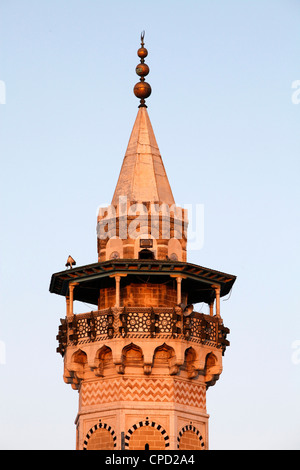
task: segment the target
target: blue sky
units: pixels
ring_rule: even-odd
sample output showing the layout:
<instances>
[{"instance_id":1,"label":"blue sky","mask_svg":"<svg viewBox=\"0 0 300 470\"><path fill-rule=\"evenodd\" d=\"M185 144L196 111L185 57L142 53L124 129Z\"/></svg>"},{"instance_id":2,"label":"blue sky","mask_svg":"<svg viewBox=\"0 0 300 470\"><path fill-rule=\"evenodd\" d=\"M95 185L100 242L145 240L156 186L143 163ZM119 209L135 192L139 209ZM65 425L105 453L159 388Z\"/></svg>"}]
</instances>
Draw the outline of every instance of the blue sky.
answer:
<instances>
[{"instance_id":1,"label":"blue sky","mask_svg":"<svg viewBox=\"0 0 300 470\"><path fill-rule=\"evenodd\" d=\"M5 104L0 104L1 159L0 308L0 340L6 356L0 362L0 449L74 449L78 394L62 381L62 359L55 351L59 319L65 315L65 300L48 292L51 273L62 270L69 254L81 265L97 262L96 219L98 206L110 203L139 103L131 91L138 78L135 73L141 31L145 29L152 94L148 101L148 111L177 204L204 204L204 247L189 252L188 261L236 275L237 280L229 300L221 300L221 312L225 325L229 327L231 345L224 356L224 370L217 384L207 391L207 409L210 416L210 449L300 449L300 356L296 347L300 340L299 297L299 138L300 104L293 103L293 81L300 80L299 57L300 4L295 0L232 0L138 1L64 0L40 1L2 0L0 10L0 43L1 79L6 88Z\"/></svg>"}]
</instances>

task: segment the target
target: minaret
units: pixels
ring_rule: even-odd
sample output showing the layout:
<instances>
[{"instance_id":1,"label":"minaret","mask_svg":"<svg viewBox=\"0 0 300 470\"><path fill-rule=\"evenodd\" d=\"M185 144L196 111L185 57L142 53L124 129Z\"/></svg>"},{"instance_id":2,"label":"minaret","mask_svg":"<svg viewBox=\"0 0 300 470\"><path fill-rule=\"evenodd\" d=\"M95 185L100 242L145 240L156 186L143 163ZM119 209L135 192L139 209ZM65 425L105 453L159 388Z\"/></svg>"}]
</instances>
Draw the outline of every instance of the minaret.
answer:
<instances>
[{"instance_id":1,"label":"minaret","mask_svg":"<svg viewBox=\"0 0 300 470\"><path fill-rule=\"evenodd\" d=\"M208 416L206 408L206 390L218 380L222 370L222 357L229 343L225 337L230 331L224 326L220 311L220 298L230 293L236 277L187 262L187 211L176 205L148 114L145 100L151 95L151 86L144 80L150 71L145 59L148 55L142 34L138 55L141 61L135 69L141 80L134 86L134 93L141 100L110 207L99 209L97 224L98 263L73 268L74 260L69 269L52 275L50 292L66 297L66 316L62 319L57 339L59 343L57 350L64 358L64 380L79 392L79 408L75 423L77 431L76 450L145 450L195 450L208 449ZM75 314L73 307L74 300L95 305L95 310L82 314ZM193 304L202 302L209 304L209 314L194 311Z\"/></svg>"}]
</instances>

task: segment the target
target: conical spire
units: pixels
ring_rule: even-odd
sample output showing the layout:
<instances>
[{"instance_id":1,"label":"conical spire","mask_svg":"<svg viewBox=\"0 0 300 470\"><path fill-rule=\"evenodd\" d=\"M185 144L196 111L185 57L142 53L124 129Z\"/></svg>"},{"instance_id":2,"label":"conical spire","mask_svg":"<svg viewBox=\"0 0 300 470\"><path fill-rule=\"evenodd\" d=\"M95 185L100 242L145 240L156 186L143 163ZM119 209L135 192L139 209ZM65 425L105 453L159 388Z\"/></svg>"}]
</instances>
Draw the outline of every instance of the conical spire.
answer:
<instances>
[{"instance_id":1,"label":"conical spire","mask_svg":"<svg viewBox=\"0 0 300 470\"><path fill-rule=\"evenodd\" d=\"M135 95L141 99L141 103L139 109L130 138L113 198L111 203L115 205L119 203L119 197L126 196L129 202L151 202L171 204L175 204L172 192L160 153L146 107L145 102L145 98L149 96L151 92L151 87L144 80L144 76L148 74L150 68L143 62L148 53L144 46L144 34L143 32L141 38L142 42L138 54L141 59L141 63L136 68L138 75L141 76L141 80L134 88Z\"/></svg>"},{"instance_id":2,"label":"conical spire","mask_svg":"<svg viewBox=\"0 0 300 470\"><path fill-rule=\"evenodd\" d=\"M172 192L164 166L152 127L146 107L140 107L136 119L129 141L112 202L113 205L118 204L120 196L126 196L128 201L141 202L153 202L171 204L175 204Z\"/></svg>"}]
</instances>

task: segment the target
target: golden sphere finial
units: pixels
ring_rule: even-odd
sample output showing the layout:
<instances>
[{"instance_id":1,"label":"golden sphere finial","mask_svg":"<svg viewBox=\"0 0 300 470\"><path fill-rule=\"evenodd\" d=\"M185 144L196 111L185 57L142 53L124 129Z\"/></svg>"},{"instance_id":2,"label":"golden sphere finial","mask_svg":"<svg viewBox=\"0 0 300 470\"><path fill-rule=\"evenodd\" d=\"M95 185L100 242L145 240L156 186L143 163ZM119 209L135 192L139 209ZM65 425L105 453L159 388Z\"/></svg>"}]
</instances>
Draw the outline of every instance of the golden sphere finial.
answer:
<instances>
[{"instance_id":1,"label":"golden sphere finial","mask_svg":"<svg viewBox=\"0 0 300 470\"><path fill-rule=\"evenodd\" d=\"M149 97L151 93L151 87L145 80L145 76L147 76L150 70L148 66L144 60L146 56L147 58L148 52L144 46L144 42L145 30L141 34L141 47L138 49L137 54L140 58L140 64L137 65L136 70L137 75L140 76L140 82L137 83L134 88L134 93L136 97L140 98L140 103L139 107L147 107L145 103L145 99Z\"/></svg>"}]
</instances>

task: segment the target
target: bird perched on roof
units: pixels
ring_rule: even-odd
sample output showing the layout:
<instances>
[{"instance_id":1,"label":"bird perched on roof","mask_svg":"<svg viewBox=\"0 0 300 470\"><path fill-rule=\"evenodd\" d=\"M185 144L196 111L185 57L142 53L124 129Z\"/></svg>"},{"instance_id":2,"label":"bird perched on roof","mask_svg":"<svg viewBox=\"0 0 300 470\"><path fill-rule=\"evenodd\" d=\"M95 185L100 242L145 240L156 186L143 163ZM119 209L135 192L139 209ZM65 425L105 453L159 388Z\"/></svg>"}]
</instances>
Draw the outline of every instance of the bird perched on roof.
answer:
<instances>
[{"instance_id":1,"label":"bird perched on roof","mask_svg":"<svg viewBox=\"0 0 300 470\"><path fill-rule=\"evenodd\" d=\"M67 261L66 265L64 265L68 268L69 266L71 270L74 264L75 266L76 264L76 263L74 259L69 255Z\"/></svg>"}]
</instances>

